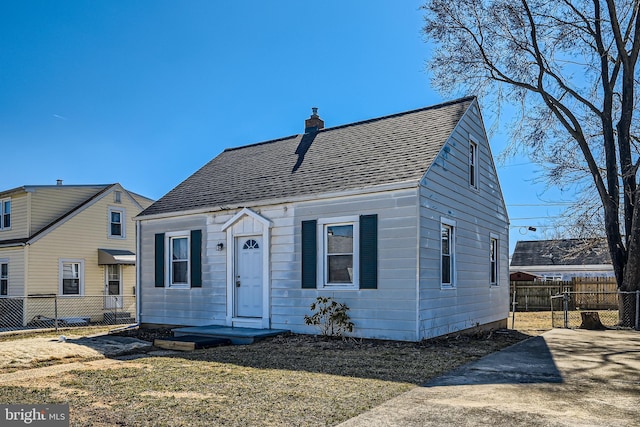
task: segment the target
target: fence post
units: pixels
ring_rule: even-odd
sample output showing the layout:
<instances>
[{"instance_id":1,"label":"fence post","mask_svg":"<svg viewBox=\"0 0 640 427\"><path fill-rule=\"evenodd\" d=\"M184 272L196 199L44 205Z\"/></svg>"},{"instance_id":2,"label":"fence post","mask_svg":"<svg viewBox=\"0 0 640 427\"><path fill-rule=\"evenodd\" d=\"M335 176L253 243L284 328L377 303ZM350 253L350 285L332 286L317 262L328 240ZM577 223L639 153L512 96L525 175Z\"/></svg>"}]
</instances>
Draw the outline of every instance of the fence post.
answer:
<instances>
[{"instance_id":1,"label":"fence post","mask_svg":"<svg viewBox=\"0 0 640 427\"><path fill-rule=\"evenodd\" d=\"M565 290L565 292L563 292L563 302L564 320L564 328L568 328L568 294Z\"/></svg>"},{"instance_id":2,"label":"fence post","mask_svg":"<svg viewBox=\"0 0 640 427\"><path fill-rule=\"evenodd\" d=\"M515 315L517 301L516 303L516 295L517 287L515 286L513 286L513 290L512 307L512 329L514 329Z\"/></svg>"},{"instance_id":3,"label":"fence post","mask_svg":"<svg viewBox=\"0 0 640 427\"><path fill-rule=\"evenodd\" d=\"M58 300L57 295L54 295L54 319L55 331L58 332Z\"/></svg>"},{"instance_id":4,"label":"fence post","mask_svg":"<svg viewBox=\"0 0 640 427\"><path fill-rule=\"evenodd\" d=\"M637 312L640 311L640 291L636 291L636 331L640 331L640 313Z\"/></svg>"}]
</instances>

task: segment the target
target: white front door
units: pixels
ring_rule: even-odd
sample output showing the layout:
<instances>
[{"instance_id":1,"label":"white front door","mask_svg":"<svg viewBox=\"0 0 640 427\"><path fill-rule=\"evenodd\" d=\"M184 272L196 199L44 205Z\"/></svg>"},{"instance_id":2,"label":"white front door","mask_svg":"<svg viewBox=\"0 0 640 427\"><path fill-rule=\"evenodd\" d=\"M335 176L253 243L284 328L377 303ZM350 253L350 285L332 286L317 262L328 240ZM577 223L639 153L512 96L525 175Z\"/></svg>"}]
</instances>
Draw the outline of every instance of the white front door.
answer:
<instances>
[{"instance_id":1,"label":"white front door","mask_svg":"<svg viewBox=\"0 0 640 427\"><path fill-rule=\"evenodd\" d=\"M105 284L105 309L123 308L122 283L122 265L106 265Z\"/></svg>"},{"instance_id":2,"label":"white front door","mask_svg":"<svg viewBox=\"0 0 640 427\"><path fill-rule=\"evenodd\" d=\"M262 255L262 236L250 236L248 237L238 237L235 239L236 253L235 284L234 282L235 296L235 317L245 317L258 318L262 317L263 282Z\"/></svg>"}]
</instances>

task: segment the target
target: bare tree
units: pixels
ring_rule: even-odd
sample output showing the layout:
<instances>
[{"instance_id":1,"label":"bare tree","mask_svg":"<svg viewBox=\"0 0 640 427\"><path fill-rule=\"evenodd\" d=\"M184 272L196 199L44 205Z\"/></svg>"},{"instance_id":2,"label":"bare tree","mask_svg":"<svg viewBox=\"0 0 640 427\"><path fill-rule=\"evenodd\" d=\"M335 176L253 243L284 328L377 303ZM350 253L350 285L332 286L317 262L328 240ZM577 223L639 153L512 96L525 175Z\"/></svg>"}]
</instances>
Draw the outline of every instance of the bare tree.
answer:
<instances>
[{"instance_id":1,"label":"bare tree","mask_svg":"<svg viewBox=\"0 0 640 427\"><path fill-rule=\"evenodd\" d=\"M516 105L518 113L511 125L511 150L524 150L535 161L547 166L546 177L551 184L580 183L591 182L587 188L596 193L601 207L603 225L619 290L634 291L640 289L640 192L638 182L638 147L639 123L634 114L638 99L636 88L640 81L637 65L640 48L640 0L426 0L424 33L435 46L434 56L428 61L435 86L443 92L469 91L479 96L497 115L506 104ZM635 317L635 304L628 297L621 306L623 324L630 327Z\"/></svg>"}]
</instances>

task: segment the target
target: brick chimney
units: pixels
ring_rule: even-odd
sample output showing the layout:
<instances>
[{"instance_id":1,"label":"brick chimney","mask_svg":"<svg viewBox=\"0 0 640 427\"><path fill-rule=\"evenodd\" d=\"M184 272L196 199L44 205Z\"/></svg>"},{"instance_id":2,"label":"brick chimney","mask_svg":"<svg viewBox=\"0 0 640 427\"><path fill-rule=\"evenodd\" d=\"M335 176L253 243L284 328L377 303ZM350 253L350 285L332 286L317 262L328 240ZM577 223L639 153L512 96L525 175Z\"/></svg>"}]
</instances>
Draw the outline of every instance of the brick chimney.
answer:
<instances>
[{"instance_id":1,"label":"brick chimney","mask_svg":"<svg viewBox=\"0 0 640 427\"><path fill-rule=\"evenodd\" d=\"M324 128L324 121L319 117L317 113L318 109L317 107L312 107L312 113L309 118L305 120L305 133L314 132Z\"/></svg>"}]
</instances>

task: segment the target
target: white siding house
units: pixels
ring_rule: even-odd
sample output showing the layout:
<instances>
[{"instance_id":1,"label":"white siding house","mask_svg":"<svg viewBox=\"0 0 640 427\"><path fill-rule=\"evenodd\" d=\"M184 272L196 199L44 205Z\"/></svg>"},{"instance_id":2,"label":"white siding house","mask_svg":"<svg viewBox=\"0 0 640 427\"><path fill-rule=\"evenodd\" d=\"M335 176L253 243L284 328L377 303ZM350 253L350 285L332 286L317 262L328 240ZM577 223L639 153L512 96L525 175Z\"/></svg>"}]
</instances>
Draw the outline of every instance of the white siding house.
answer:
<instances>
[{"instance_id":1,"label":"white siding house","mask_svg":"<svg viewBox=\"0 0 640 427\"><path fill-rule=\"evenodd\" d=\"M476 98L464 98L453 102L327 129L315 111L305 124L305 133L224 151L138 216L140 323L196 326L217 325L286 329L299 333L315 333L316 329L303 322L317 296L330 296L348 306L356 337L414 341L479 326L504 327L508 316L508 218Z\"/></svg>"}]
</instances>

